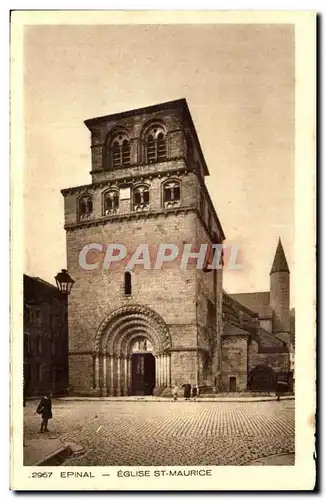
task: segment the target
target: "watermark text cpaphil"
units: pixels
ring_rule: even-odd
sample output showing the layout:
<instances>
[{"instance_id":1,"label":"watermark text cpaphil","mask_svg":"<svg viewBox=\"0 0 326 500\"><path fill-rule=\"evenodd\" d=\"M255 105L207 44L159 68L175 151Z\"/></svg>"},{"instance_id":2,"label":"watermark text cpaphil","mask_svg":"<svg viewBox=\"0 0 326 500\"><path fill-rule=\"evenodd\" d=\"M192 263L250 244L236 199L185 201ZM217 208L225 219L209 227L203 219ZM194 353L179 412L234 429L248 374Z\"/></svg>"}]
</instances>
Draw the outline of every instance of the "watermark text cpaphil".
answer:
<instances>
[{"instance_id":1,"label":"watermark text cpaphil","mask_svg":"<svg viewBox=\"0 0 326 500\"><path fill-rule=\"evenodd\" d=\"M86 270L92 270L99 269L108 270L121 265L126 269L132 270L137 266L141 266L145 269L150 270L158 270L177 262L181 270L191 267L208 271L226 268L234 270L240 270L245 267L239 261L239 246L235 244L218 243L210 244L205 243L197 247L193 247L191 243L185 243L181 246L176 244L170 243L149 244L145 243L139 245L133 250L128 249L124 244L116 243L105 244L99 243L89 243L82 248L79 254L79 263L80 267Z\"/></svg>"}]
</instances>

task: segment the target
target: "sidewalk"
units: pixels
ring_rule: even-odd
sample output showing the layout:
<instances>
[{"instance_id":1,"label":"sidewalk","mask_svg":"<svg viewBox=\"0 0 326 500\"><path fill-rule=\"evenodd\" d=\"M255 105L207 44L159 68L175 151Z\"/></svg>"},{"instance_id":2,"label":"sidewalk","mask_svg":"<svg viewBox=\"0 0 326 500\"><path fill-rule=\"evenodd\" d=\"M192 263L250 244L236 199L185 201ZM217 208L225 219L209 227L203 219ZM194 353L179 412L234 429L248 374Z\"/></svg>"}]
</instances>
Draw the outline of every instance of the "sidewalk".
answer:
<instances>
[{"instance_id":1,"label":"sidewalk","mask_svg":"<svg viewBox=\"0 0 326 500\"><path fill-rule=\"evenodd\" d=\"M272 455L265 457L260 458L249 462L245 465L254 466L261 465L274 466L295 465L295 454L293 453L281 453L283 454Z\"/></svg>"},{"instance_id":2,"label":"sidewalk","mask_svg":"<svg viewBox=\"0 0 326 500\"><path fill-rule=\"evenodd\" d=\"M35 466L46 465L50 466L59 465L62 461L62 460L71 455L72 451L68 443L64 443L59 437L54 439L29 439L24 441L24 466Z\"/></svg>"},{"instance_id":3,"label":"sidewalk","mask_svg":"<svg viewBox=\"0 0 326 500\"><path fill-rule=\"evenodd\" d=\"M171 402L172 398L167 397L149 396L130 396L108 397L88 397L90 396L78 397L71 396L67 397L56 398L57 401L84 401L127 402ZM216 395L211 397L200 397L196 399L196 402L242 402L246 403L251 402L276 401L276 396L270 396L255 397L245 396L241 397L221 396ZM295 396L291 395L289 396L281 396L281 400L293 400ZM178 401L184 402L184 397L180 396L179 395Z\"/></svg>"}]
</instances>

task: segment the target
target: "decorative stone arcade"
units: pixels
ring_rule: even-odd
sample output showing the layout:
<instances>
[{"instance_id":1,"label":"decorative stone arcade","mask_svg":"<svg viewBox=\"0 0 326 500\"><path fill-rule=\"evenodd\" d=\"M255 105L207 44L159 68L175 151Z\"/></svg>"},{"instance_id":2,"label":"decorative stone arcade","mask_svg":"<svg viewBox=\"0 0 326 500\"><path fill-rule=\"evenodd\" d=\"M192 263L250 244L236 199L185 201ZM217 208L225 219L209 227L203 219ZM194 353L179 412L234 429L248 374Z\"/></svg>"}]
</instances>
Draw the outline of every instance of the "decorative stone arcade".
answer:
<instances>
[{"instance_id":1,"label":"decorative stone arcade","mask_svg":"<svg viewBox=\"0 0 326 500\"><path fill-rule=\"evenodd\" d=\"M103 396L124 396L138 393L151 394L155 388L156 393L160 392L171 385L171 339L168 328L163 319L154 311L148 307L136 305L129 305L115 310L101 323L95 339L94 354L94 387L96 392ZM155 363L150 361L150 356L155 356ZM141 375L143 382L143 390L141 386Z\"/></svg>"}]
</instances>

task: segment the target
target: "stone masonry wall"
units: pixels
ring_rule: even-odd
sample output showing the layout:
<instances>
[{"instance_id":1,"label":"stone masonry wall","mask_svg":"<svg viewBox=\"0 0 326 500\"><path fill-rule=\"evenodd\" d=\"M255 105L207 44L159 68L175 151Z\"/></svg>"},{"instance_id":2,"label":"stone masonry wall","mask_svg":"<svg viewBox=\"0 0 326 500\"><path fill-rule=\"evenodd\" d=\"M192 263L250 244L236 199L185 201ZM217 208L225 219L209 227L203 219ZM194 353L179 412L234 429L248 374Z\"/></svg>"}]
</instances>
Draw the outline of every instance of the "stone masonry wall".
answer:
<instances>
[{"instance_id":1,"label":"stone masonry wall","mask_svg":"<svg viewBox=\"0 0 326 500\"><path fill-rule=\"evenodd\" d=\"M224 391L229 391L230 383L230 377L236 377L236 391L242 391L247 389L247 337L233 336L228 337L224 336L222 339L222 359L221 390Z\"/></svg>"},{"instance_id":2,"label":"stone masonry wall","mask_svg":"<svg viewBox=\"0 0 326 500\"><path fill-rule=\"evenodd\" d=\"M252 339L248 349L248 371L260 364L264 364L268 365L273 368L277 372L285 372L289 370L289 353L285 352L276 352L258 353L258 344Z\"/></svg>"},{"instance_id":3,"label":"stone masonry wall","mask_svg":"<svg viewBox=\"0 0 326 500\"><path fill-rule=\"evenodd\" d=\"M194 268L180 269L179 261L168 263L160 270L146 270L140 265L135 267L132 273L132 297L124 296L124 270L122 265L117 265L108 270L99 269L91 270L83 270L78 263L79 253L83 246L89 243L103 243L118 242L132 248L135 243L178 243L183 240L190 243L195 231L195 213L187 213L130 221L126 224L111 223L104 226L81 228L67 231L68 268L75 281L69 301L69 343L70 359L75 359L72 353L80 355L82 353L91 355L94 347L94 340L98 327L105 317L114 310L125 305L136 304L146 305L156 311L169 326L172 339L172 347L176 349L196 347L197 339L196 314L196 287L195 272ZM87 389L90 384L90 377L88 368L75 379L73 375L75 368L71 367L70 381L75 390ZM175 370L180 370L180 378L185 368L179 364Z\"/></svg>"},{"instance_id":4,"label":"stone masonry wall","mask_svg":"<svg viewBox=\"0 0 326 500\"><path fill-rule=\"evenodd\" d=\"M198 355L198 381L199 385L213 386L215 382L219 368L220 331L218 327L222 320L221 307L221 302L218 298L222 296L222 279L221 281L222 270L207 272L201 270L197 270L197 314L198 336L198 346L201 350ZM200 244L211 244L212 240L206 229L204 228L200 219L198 219L197 226L197 239ZM209 324L209 310L215 311L213 323ZM216 226L211 229L217 231Z\"/></svg>"},{"instance_id":5,"label":"stone masonry wall","mask_svg":"<svg viewBox=\"0 0 326 500\"><path fill-rule=\"evenodd\" d=\"M270 304L274 312L273 317L273 333L285 332L289 333L290 308L289 307L290 299L289 272L276 272L271 274L270 281L271 281Z\"/></svg>"}]
</instances>

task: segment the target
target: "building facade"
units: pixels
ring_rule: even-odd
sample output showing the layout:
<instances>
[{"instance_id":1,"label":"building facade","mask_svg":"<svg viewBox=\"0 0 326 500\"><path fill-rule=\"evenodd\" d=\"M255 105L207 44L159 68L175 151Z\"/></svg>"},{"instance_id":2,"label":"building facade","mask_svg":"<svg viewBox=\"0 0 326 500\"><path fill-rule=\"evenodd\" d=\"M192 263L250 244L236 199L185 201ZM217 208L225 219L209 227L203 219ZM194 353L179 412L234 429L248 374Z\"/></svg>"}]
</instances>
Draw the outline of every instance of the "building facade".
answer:
<instances>
[{"instance_id":1,"label":"building facade","mask_svg":"<svg viewBox=\"0 0 326 500\"><path fill-rule=\"evenodd\" d=\"M290 335L290 273L281 240L279 240L270 272L270 291L232 294L228 298L228 302L232 299L234 314L229 314L225 298L223 307L224 317L224 325L222 346L225 350L225 344L230 345L237 351L239 359L235 365L241 367L237 374L235 368L231 374L232 369L232 354L229 347L225 352L225 367L222 371L222 390L229 390L233 387L240 391L247 390L261 390L272 391L277 381L280 380L287 383L291 392L293 388L293 373L291 369L292 351ZM236 328L241 328L242 336Z\"/></svg>"},{"instance_id":2,"label":"building facade","mask_svg":"<svg viewBox=\"0 0 326 500\"><path fill-rule=\"evenodd\" d=\"M37 396L51 392L56 395L63 395L68 393L68 344L67 321L67 302L65 297L52 285L41 279L24 275L24 318L23 322L24 328L24 390L25 396Z\"/></svg>"},{"instance_id":3,"label":"building facade","mask_svg":"<svg viewBox=\"0 0 326 500\"><path fill-rule=\"evenodd\" d=\"M170 394L172 384L183 385L186 381L211 390L244 390L248 388L249 344L256 358L262 348L259 335L260 327L257 314L223 292L222 268L204 272L189 253L198 251L202 244L223 243L225 236L205 184L205 178L209 173L186 101L182 99L162 104L93 119L84 122L90 131L92 159L91 184L63 189L67 246L67 267L75 282L69 300L69 376L71 393L85 395ZM179 250L178 256L158 266L159 245L176 245ZM126 263L136 253L140 262L130 269ZM281 339L272 340L283 350L285 344ZM235 310L241 311L233 322L230 318ZM183 260L184 255L190 257L186 266ZM123 260L119 252L125 252ZM112 245L116 247L112 255Z\"/></svg>"}]
</instances>

